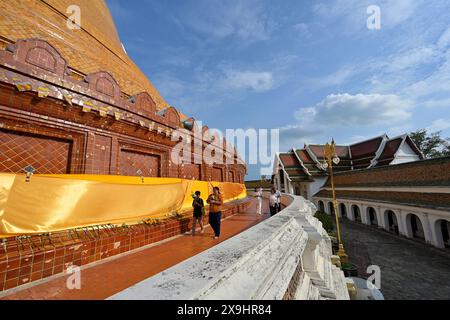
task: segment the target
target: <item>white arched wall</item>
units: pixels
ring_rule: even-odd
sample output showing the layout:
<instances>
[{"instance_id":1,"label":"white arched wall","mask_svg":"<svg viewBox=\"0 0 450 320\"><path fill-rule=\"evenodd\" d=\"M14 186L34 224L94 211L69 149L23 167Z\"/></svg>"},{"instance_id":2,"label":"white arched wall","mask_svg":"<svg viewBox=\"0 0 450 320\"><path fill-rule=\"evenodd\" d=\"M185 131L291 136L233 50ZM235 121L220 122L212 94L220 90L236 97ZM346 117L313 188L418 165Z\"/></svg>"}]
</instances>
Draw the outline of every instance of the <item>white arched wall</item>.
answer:
<instances>
[{"instance_id":1,"label":"white arched wall","mask_svg":"<svg viewBox=\"0 0 450 320\"><path fill-rule=\"evenodd\" d=\"M431 236L436 247L441 248L445 248L445 244L444 244L442 232L440 222L443 221L450 223L450 211L448 217L440 216L433 216L429 218L430 225L431 229Z\"/></svg>"},{"instance_id":2,"label":"white arched wall","mask_svg":"<svg viewBox=\"0 0 450 320\"><path fill-rule=\"evenodd\" d=\"M351 204L349 203L345 203L346 207L347 218L349 218L347 219L354 221L352 220L351 209Z\"/></svg>"},{"instance_id":3,"label":"white arched wall","mask_svg":"<svg viewBox=\"0 0 450 320\"><path fill-rule=\"evenodd\" d=\"M370 214L370 209L372 208L374 211L375 218L376 220L376 224L378 227L382 227L382 225L380 225L378 209L379 208L372 206L369 205L365 207L365 216L366 224L373 226L371 223Z\"/></svg>"},{"instance_id":4,"label":"white arched wall","mask_svg":"<svg viewBox=\"0 0 450 320\"><path fill-rule=\"evenodd\" d=\"M423 229L425 240L425 242L432 244L434 244L433 238L431 234L430 221L429 223L428 216L422 213L412 211L410 212L406 211L402 213L402 219L404 224L406 237L410 238L414 238L411 222L411 216L412 214L418 217L421 223Z\"/></svg>"},{"instance_id":5,"label":"white arched wall","mask_svg":"<svg viewBox=\"0 0 450 320\"><path fill-rule=\"evenodd\" d=\"M330 215L332 215L333 209L332 211L333 207L333 203L331 200L327 202L327 213Z\"/></svg>"},{"instance_id":6,"label":"white arched wall","mask_svg":"<svg viewBox=\"0 0 450 320\"><path fill-rule=\"evenodd\" d=\"M359 217L364 224L363 215L363 205L358 203L351 203L350 205L352 221L357 221L354 209L357 208L358 208L359 213Z\"/></svg>"},{"instance_id":7,"label":"white arched wall","mask_svg":"<svg viewBox=\"0 0 450 320\"><path fill-rule=\"evenodd\" d=\"M341 206L343 205L345 209L345 215L346 219L348 215L347 212L347 206L346 204L342 202L338 202L337 204L338 208L338 214L341 219L343 217L343 213L341 211Z\"/></svg>"},{"instance_id":8,"label":"white arched wall","mask_svg":"<svg viewBox=\"0 0 450 320\"><path fill-rule=\"evenodd\" d=\"M442 233L440 227L437 223L440 220L445 220L450 222L450 212L445 212L440 210L428 209L424 209L415 207L396 204L382 204L374 202L342 199L337 198L338 207L342 203L346 206L347 218L350 220L355 221L354 213L352 209L353 205L358 206L361 217L361 223L370 224L369 215L367 209L372 206L376 213L378 227L389 231L389 225L387 215L387 211L389 210L393 212L397 220L399 235L411 238L413 237L411 226L412 225L408 224L407 217L410 214L414 214L419 218L423 228L426 242L440 248L444 248L445 246L443 242ZM322 200L327 214L330 214L327 203L333 201L329 198L319 198L315 197L315 201Z\"/></svg>"},{"instance_id":9,"label":"white arched wall","mask_svg":"<svg viewBox=\"0 0 450 320\"><path fill-rule=\"evenodd\" d=\"M318 200L316 203L317 209L323 211L327 210L326 209L325 206L325 202L322 200Z\"/></svg>"}]
</instances>

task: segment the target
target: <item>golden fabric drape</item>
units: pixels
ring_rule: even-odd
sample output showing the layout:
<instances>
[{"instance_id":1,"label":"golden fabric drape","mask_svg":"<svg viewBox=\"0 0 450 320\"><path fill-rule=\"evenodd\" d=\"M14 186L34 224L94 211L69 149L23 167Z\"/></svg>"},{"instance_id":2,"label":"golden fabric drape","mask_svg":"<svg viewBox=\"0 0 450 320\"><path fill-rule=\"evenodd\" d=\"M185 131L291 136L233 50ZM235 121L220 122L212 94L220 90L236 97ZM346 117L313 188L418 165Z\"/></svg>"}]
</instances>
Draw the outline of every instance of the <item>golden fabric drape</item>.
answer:
<instances>
[{"instance_id":1,"label":"golden fabric drape","mask_svg":"<svg viewBox=\"0 0 450 320\"><path fill-rule=\"evenodd\" d=\"M136 223L149 218L165 218L176 212L181 212L192 209L192 194L197 190L201 191L201 196L205 199L212 190L212 186L219 186L226 202L246 197L246 190L244 185L235 183L219 182L210 182L172 178L144 178L143 182L140 177L113 176L99 175L34 175L29 183L25 181L25 175L0 173L0 237L15 235L50 232L93 225L108 224Z\"/></svg>"}]
</instances>

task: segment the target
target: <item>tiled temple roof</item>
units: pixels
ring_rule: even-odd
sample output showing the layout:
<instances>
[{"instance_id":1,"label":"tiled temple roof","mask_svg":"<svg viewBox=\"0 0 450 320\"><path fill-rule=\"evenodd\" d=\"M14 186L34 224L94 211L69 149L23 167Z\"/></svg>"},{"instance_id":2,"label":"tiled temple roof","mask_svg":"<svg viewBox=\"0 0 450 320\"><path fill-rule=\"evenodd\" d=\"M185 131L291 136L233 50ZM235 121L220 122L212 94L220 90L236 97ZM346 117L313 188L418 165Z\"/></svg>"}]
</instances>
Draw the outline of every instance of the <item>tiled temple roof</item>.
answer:
<instances>
[{"instance_id":1,"label":"tiled temple roof","mask_svg":"<svg viewBox=\"0 0 450 320\"><path fill-rule=\"evenodd\" d=\"M280 153L279 158L284 170L288 176L291 181L311 181L310 175L305 167L298 159L294 152L290 152L288 153Z\"/></svg>"},{"instance_id":2,"label":"tiled temple roof","mask_svg":"<svg viewBox=\"0 0 450 320\"><path fill-rule=\"evenodd\" d=\"M422 158L424 157L421 152L417 147L409 136L405 134L401 136L390 139L386 142L383 151L380 155L377 160L376 166L381 166L388 165L395 157L395 155L404 142L417 154Z\"/></svg>"},{"instance_id":3,"label":"tiled temple roof","mask_svg":"<svg viewBox=\"0 0 450 320\"><path fill-rule=\"evenodd\" d=\"M403 143L407 143L419 159L423 159L423 155L407 134L396 138L390 139L385 134L371 139L346 146L342 145L336 145L335 148L336 153L340 160L339 164L334 164L333 169L336 173L369 168L376 166L381 166L388 165L392 162ZM325 145L310 144L306 144L303 149L293 149L288 153L279 154L283 159L279 159L288 166L295 166L305 174L310 177L321 176L328 174L322 167L324 160L324 151ZM295 155L296 159L292 156Z\"/></svg>"}]
</instances>

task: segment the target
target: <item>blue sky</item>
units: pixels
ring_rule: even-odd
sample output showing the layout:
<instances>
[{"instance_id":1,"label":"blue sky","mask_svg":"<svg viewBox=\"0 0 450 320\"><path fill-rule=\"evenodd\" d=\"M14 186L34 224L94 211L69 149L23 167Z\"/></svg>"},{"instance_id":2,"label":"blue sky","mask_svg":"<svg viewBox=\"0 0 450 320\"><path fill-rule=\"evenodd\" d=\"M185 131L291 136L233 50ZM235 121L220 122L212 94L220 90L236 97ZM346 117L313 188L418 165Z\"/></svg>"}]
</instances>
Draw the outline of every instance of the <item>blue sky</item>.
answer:
<instances>
[{"instance_id":1,"label":"blue sky","mask_svg":"<svg viewBox=\"0 0 450 320\"><path fill-rule=\"evenodd\" d=\"M277 1L255 0L182 0L161 1L153 0L107 0L121 39L128 54L150 79L168 103L212 128L224 130L228 128L280 128L280 151L286 151L293 146L302 147L304 143L323 143L334 138L338 144L347 144L386 133L391 137L421 128L427 128L432 131L442 130L444 136L450 136L450 3L446 0L393 0L389 1L341 0L289 0ZM368 6L375 4L381 8L381 30L369 30L366 26ZM258 165L250 166L247 179L259 178Z\"/></svg>"}]
</instances>

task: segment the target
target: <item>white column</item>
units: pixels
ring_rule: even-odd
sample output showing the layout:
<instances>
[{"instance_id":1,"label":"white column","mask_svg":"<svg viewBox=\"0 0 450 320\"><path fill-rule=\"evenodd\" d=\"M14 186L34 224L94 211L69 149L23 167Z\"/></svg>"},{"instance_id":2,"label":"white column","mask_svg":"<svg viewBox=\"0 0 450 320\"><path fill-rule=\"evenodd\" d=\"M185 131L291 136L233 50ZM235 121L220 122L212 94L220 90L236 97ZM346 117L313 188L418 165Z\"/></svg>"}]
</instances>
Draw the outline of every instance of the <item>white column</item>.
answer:
<instances>
[{"instance_id":1,"label":"white column","mask_svg":"<svg viewBox=\"0 0 450 320\"><path fill-rule=\"evenodd\" d=\"M286 172L283 169L284 181L284 191L285 193L289 193L289 187L290 181L288 180Z\"/></svg>"},{"instance_id":2,"label":"white column","mask_svg":"<svg viewBox=\"0 0 450 320\"><path fill-rule=\"evenodd\" d=\"M354 221L356 220L355 217L353 210L353 203L349 203L348 205L349 211L348 210L349 216L348 214L349 220Z\"/></svg>"},{"instance_id":3,"label":"white column","mask_svg":"<svg viewBox=\"0 0 450 320\"><path fill-rule=\"evenodd\" d=\"M337 210L338 212L337 213L339 218L342 218L342 214L340 209L341 205L342 204L338 202L337 205Z\"/></svg>"},{"instance_id":4,"label":"white column","mask_svg":"<svg viewBox=\"0 0 450 320\"><path fill-rule=\"evenodd\" d=\"M346 214L347 218L351 220L351 215L352 217L351 212L351 205L348 203L344 204L346 205Z\"/></svg>"},{"instance_id":5,"label":"white column","mask_svg":"<svg viewBox=\"0 0 450 320\"><path fill-rule=\"evenodd\" d=\"M377 221L377 225L379 228L383 228L383 224L382 219L383 219L382 214L380 208L381 207L374 207L374 208L376 215Z\"/></svg>"},{"instance_id":6,"label":"white column","mask_svg":"<svg viewBox=\"0 0 450 320\"><path fill-rule=\"evenodd\" d=\"M384 228L385 230L389 231L389 226L388 219L385 214L385 212L387 209L388 208L379 207L377 208L378 212L378 225L380 228Z\"/></svg>"},{"instance_id":7,"label":"white column","mask_svg":"<svg viewBox=\"0 0 450 320\"><path fill-rule=\"evenodd\" d=\"M399 234L407 237L410 238L412 237L411 230L411 225L408 226L406 219L407 213L405 213L401 210L395 210L397 211L391 210L396 214L397 222L398 222Z\"/></svg>"},{"instance_id":8,"label":"white column","mask_svg":"<svg viewBox=\"0 0 450 320\"><path fill-rule=\"evenodd\" d=\"M445 248L445 244L444 244L442 232L441 227L442 226L436 222L441 218L437 217L430 216L429 218L430 222L431 234L433 241L433 245L439 248ZM445 224L445 219L444 222Z\"/></svg>"},{"instance_id":9,"label":"white column","mask_svg":"<svg viewBox=\"0 0 450 320\"><path fill-rule=\"evenodd\" d=\"M281 189L281 180L280 171L278 171L278 175L277 179L278 177L277 181L278 185L277 186L277 190L283 191Z\"/></svg>"},{"instance_id":10,"label":"white column","mask_svg":"<svg viewBox=\"0 0 450 320\"><path fill-rule=\"evenodd\" d=\"M435 241L433 240L430 223L429 219L428 214L424 213L419 215L418 216L422 224L423 232L424 230L425 242L427 243L435 245Z\"/></svg>"},{"instance_id":11,"label":"white column","mask_svg":"<svg viewBox=\"0 0 450 320\"><path fill-rule=\"evenodd\" d=\"M370 221L368 217L367 208L369 208L365 205L361 205L360 208L361 220L363 224L370 225Z\"/></svg>"}]
</instances>

